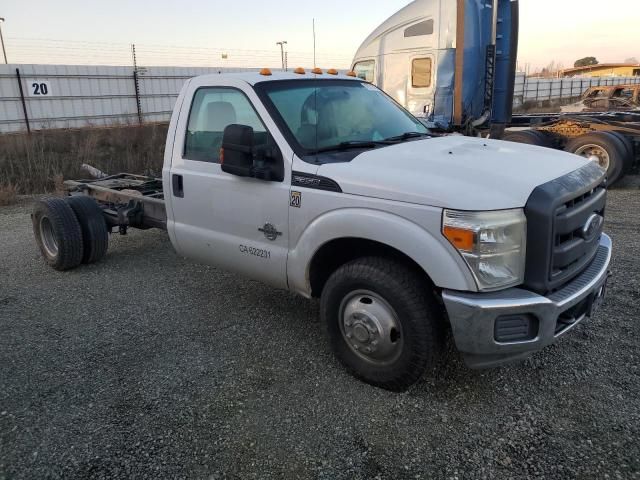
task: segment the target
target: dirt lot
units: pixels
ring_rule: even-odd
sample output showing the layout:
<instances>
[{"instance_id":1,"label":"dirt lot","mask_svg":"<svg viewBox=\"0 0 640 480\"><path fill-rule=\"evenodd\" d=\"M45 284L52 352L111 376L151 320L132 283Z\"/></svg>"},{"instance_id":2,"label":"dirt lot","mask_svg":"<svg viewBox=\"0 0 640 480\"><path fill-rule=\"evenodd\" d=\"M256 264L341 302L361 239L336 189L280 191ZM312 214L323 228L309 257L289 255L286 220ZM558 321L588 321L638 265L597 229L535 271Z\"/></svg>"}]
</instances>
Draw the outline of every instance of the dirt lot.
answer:
<instances>
[{"instance_id":1,"label":"dirt lot","mask_svg":"<svg viewBox=\"0 0 640 480\"><path fill-rule=\"evenodd\" d=\"M634 180L624 189L611 191L607 227L617 246L610 295L599 316L582 324L564 340L522 364L484 372L468 371L452 351L444 370L430 374L409 393L398 395L375 389L349 377L331 356L313 303L212 268L191 264L175 255L164 233L152 231L114 238L106 261L62 275L44 267L31 236L28 203L0 209L0 478L288 478L341 479L522 478L529 477L599 479L640 478L640 380L638 340L640 193Z\"/></svg>"}]
</instances>

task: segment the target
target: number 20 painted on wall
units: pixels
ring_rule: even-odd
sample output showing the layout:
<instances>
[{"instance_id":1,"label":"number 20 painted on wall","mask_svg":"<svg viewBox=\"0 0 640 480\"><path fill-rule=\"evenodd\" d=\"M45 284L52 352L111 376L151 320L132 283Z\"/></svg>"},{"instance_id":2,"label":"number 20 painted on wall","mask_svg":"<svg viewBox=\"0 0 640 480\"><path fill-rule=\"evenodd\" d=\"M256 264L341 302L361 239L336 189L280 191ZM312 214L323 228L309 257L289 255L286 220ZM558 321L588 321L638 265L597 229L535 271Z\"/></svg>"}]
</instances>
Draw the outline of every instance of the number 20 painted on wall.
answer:
<instances>
[{"instance_id":1,"label":"number 20 painted on wall","mask_svg":"<svg viewBox=\"0 0 640 480\"><path fill-rule=\"evenodd\" d=\"M30 85L30 96L48 96L50 92L50 87L48 82L32 82Z\"/></svg>"}]
</instances>

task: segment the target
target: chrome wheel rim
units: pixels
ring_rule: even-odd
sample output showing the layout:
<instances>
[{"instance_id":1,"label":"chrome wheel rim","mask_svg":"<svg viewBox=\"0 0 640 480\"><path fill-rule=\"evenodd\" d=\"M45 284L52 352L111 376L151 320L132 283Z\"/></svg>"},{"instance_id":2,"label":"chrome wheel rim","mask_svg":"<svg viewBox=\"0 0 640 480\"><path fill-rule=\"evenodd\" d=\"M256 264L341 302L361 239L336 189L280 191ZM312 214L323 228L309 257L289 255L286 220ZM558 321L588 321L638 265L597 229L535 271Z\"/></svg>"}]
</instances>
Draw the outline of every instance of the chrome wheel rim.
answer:
<instances>
[{"instance_id":1,"label":"chrome wheel rim","mask_svg":"<svg viewBox=\"0 0 640 480\"><path fill-rule=\"evenodd\" d=\"M343 338L351 350L358 356L369 363L381 366L392 364L398 359L402 352L404 340L400 322L394 309L380 296L370 291L360 290L351 293L345 297L340 306L340 326Z\"/></svg>"},{"instance_id":2,"label":"chrome wheel rim","mask_svg":"<svg viewBox=\"0 0 640 480\"><path fill-rule=\"evenodd\" d=\"M579 155L599 165L602 169L608 170L610 163L610 157L607 151L602 147L598 145L593 144L589 144L583 146L576 150L575 154Z\"/></svg>"},{"instance_id":3,"label":"chrome wheel rim","mask_svg":"<svg viewBox=\"0 0 640 480\"><path fill-rule=\"evenodd\" d=\"M55 236L52 224L48 217L42 217L39 222L40 232L42 243L47 255L52 258L56 257L58 253L58 245Z\"/></svg>"}]
</instances>

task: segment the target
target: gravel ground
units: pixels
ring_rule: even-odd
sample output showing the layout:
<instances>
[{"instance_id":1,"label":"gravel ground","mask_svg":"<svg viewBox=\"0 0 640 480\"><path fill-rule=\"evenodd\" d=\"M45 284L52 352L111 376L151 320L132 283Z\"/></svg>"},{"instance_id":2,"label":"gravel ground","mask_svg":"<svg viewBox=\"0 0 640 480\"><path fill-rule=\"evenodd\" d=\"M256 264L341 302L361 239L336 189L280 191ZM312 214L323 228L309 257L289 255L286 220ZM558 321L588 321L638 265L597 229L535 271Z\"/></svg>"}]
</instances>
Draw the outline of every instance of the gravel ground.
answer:
<instances>
[{"instance_id":1,"label":"gravel ground","mask_svg":"<svg viewBox=\"0 0 640 480\"><path fill-rule=\"evenodd\" d=\"M640 478L640 379L637 332L640 268L637 234L640 228L640 193L637 181L611 193L607 227L617 245L609 298L598 317L583 324L558 344L517 365L478 373L465 368L455 352L450 352L444 369L430 374L407 394L395 394L369 387L346 374L331 355L313 303L212 268L195 265L177 257L162 232L135 232L127 237L114 237L106 261L62 275L44 266L32 239L28 203L0 209L0 478L312 478L316 479L513 478Z\"/></svg>"}]
</instances>

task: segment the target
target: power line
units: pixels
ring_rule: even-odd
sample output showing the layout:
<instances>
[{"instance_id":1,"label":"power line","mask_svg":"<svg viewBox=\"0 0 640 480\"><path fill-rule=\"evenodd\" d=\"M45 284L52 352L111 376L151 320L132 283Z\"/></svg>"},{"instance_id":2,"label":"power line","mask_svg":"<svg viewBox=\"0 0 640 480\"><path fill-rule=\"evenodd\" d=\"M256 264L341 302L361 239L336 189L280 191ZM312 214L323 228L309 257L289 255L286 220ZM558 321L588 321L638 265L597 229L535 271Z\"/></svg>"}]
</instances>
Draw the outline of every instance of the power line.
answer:
<instances>
[{"instance_id":1,"label":"power line","mask_svg":"<svg viewBox=\"0 0 640 480\"><path fill-rule=\"evenodd\" d=\"M156 44L135 43L137 47L159 47L165 49L178 49L199 50L227 52L229 51L250 52L261 54L267 52L279 52L278 48L274 50L254 49L235 49L211 47ZM7 39L18 41L43 42L56 43L63 43L81 45L93 45L102 46L106 45L115 46L117 45L127 49L130 49L130 44L122 42L106 42L86 41L51 39L43 38L21 37L8 37ZM289 53L296 54L312 54L312 52L294 51L289 51ZM336 55L348 58L352 57L349 55Z\"/></svg>"}]
</instances>

